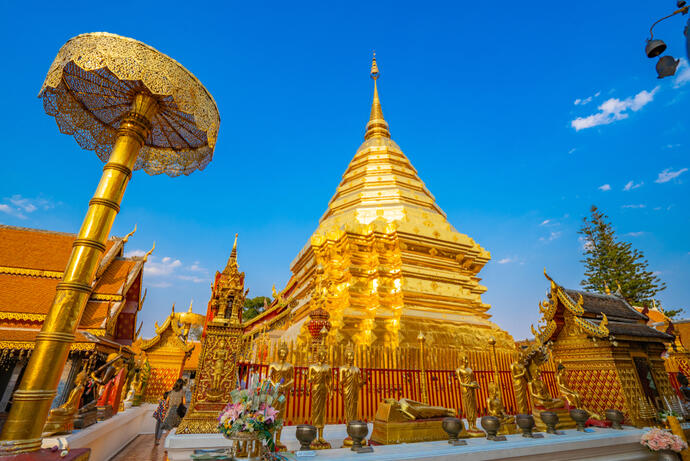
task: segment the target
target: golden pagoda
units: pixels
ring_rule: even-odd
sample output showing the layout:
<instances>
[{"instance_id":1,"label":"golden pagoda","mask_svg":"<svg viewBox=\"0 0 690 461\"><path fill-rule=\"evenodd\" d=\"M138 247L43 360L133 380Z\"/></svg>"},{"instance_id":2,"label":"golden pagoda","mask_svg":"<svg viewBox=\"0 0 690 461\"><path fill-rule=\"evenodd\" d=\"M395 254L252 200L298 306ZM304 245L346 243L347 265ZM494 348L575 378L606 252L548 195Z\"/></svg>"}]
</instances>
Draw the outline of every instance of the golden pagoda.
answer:
<instances>
[{"instance_id":1,"label":"golden pagoda","mask_svg":"<svg viewBox=\"0 0 690 461\"><path fill-rule=\"evenodd\" d=\"M291 313L291 321L285 328L282 338L308 341L308 314L316 308L314 292L316 288L326 297L325 308L330 315L331 328L328 337L330 344L385 345L394 347L404 344L416 344L418 335L422 330L430 346L442 345L466 350L485 348L487 339L493 335L499 348L515 350L512 338L490 321L489 306L480 297L487 289L480 284L479 272L490 259L490 253L465 234L460 233L452 226L408 159L390 136L388 124L384 118L377 88L378 68L374 54L371 70L374 86L373 103L363 142L350 163L315 232L291 265L292 277L287 285L297 302Z\"/></svg>"}]
</instances>

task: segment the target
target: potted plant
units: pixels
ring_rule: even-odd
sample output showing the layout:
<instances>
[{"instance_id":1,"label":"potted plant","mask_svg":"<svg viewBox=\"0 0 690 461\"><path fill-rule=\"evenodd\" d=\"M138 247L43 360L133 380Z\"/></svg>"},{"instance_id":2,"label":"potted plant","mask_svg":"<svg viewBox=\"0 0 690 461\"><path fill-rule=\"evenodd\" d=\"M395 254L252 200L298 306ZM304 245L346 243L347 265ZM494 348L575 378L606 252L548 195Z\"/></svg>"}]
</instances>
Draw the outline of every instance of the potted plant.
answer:
<instances>
[{"instance_id":1,"label":"potted plant","mask_svg":"<svg viewBox=\"0 0 690 461\"><path fill-rule=\"evenodd\" d=\"M657 452L659 461L672 461L680 459L675 455L688 447L688 446L681 438L667 431L658 428L654 428L642 435L640 443L651 451Z\"/></svg>"},{"instance_id":2,"label":"potted plant","mask_svg":"<svg viewBox=\"0 0 690 461\"><path fill-rule=\"evenodd\" d=\"M261 457L264 445L271 451L275 451L273 436L274 431L282 425L282 418L278 420L278 411L274 408L274 403L281 402L286 398L278 393L279 384L275 384L268 380L261 381L257 374L251 374L248 379L245 388L236 389L231 392L231 401L220 413L218 419L218 429L226 438L235 441L235 456L251 459L257 459Z\"/></svg>"}]
</instances>

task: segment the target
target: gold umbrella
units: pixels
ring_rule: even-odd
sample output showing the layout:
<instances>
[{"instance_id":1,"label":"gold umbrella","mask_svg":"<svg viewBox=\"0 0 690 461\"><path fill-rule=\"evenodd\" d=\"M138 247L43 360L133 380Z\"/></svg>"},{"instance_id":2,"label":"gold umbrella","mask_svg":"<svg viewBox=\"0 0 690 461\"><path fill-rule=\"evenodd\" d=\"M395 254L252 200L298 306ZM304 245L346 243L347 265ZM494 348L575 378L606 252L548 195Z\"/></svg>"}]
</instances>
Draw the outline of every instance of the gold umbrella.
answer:
<instances>
[{"instance_id":1,"label":"gold umbrella","mask_svg":"<svg viewBox=\"0 0 690 461\"><path fill-rule=\"evenodd\" d=\"M46 113L55 117L60 132L73 135L82 148L94 150L105 164L100 182L91 201L51 308L36 339L35 348L18 389L13 395L13 404L0 437L0 454L34 451L40 448L42 429L53 399L74 335L92 288L93 278L132 171L140 168L150 174L186 175L203 168L211 161L220 123L217 107L212 97L198 80L175 60L136 40L106 33L89 33L72 38L61 48L50 69L40 92Z\"/></svg>"}]
</instances>

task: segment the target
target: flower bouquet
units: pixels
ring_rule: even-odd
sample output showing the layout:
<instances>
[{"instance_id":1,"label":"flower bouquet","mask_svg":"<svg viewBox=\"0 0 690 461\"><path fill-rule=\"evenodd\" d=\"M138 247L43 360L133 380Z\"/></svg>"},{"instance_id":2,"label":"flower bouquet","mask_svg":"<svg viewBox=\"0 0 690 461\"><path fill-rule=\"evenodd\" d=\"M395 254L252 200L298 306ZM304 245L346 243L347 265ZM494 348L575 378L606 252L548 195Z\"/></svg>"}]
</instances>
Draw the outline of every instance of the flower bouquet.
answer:
<instances>
[{"instance_id":1,"label":"flower bouquet","mask_svg":"<svg viewBox=\"0 0 690 461\"><path fill-rule=\"evenodd\" d=\"M273 438L273 432L282 426L282 419L277 419L278 413L273 404L282 401L286 398L278 393L279 384L275 384L268 380L260 380L258 374L251 373L245 384L240 382L240 388L231 391L231 401L220 413L218 419L218 430L227 438L238 440L256 438L264 443L270 451L275 451L275 446Z\"/></svg>"},{"instance_id":2,"label":"flower bouquet","mask_svg":"<svg viewBox=\"0 0 690 461\"><path fill-rule=\"evenodd\" d=\"M662 429L654 428L642 435L640 442L643 446L647 447L649 450L657 452L658 451L669 450L678 453L687 448L689 446L680 437Z\"/></svg>"}]
</instances>

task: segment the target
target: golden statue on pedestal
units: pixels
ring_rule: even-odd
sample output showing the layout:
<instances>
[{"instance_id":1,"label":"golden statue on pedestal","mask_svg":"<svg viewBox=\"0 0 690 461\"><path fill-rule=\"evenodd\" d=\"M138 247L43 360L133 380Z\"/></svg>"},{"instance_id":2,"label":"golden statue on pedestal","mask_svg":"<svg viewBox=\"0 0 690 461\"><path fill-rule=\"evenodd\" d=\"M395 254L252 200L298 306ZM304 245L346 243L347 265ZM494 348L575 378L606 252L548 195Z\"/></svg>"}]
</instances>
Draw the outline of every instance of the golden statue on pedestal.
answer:
<instances>
[{"instance_id":1,"label":"golden statue on pedestal","mask_svg":"<svg viewBox=\"0 0 690 461\"><path fill-rule=\"evenodd\" d=\"M312 404L312 425L316 427L318 431L318 435L311 445L311 449L327 449L331 448L330 444L323 438L323 433L325 425L328 396L332 387L331 367L326 362L327 354L327 350L322 347L317 352L317 363L310 365L308 372L308 381L310 385Z\"/></svg>"},{"instance_id":2,"label":"golden statue on pedestal","mask_svg":"<svg viewBox=\"0 0 690 461\"><path fill-rule=\"evenodd\" d=\"M294 368L292 364L286 362L287 357L289 352L286 344L280 343L278 350L278 356L279 362L270 364L268 372L268 378L275 384L280 386L279 389L280 394L286 398L281 402L280 400L274 401L274 406L278 413L279 418L285 423L285 412L287 399L294 385ZM275 445L277 451L283 451L287 448L280 441L282 427L276 430L275 437Z\"/></svg>"},{"instance_id":3,"label":"golden statue on pedestal","mask_svg":"<svg viewBox=\"0 0 690 461\"><path fill-rule=\"evenodd\" d=\"M456 376L461 387L461 397L464 413L467 420L467 431L470 436L475 437L484 436L484 432L477 428L476 422L478 414L475 390L479 388L473 370L468 366L469 361L467 355L463 359L463 364L456 371Z\"/></svg>"},{"instance_id":4,"label":"golden statue on pedestal","mask_svg":"<svg viewBox=\"0 0 690 461\"><path fill-rule=\"evenodd\" d=\"M339 374L339 379L343 401L345 419L345 423L358 420L358 412L359 392L363 383L360 369L354 365L355 356L353 349L347 348L345 355L346 365L340 367ZM343 442L343 446L352 446L352 440L349 435Z\"/></svg>"},{"instance_id":5,"label":"golden statue on pedestal","mask_svg":"<svg viewBox=\"0 0 690 461\"><path fill-rule=\"evenodd\" d=\"M488 415L497 417L501 425L498 433L501 435L516 433L516 425L513 416L509 415L505 412L505 408L501 398L499 386L494 382L490 382L488 386L489 395L487 399L487 411Z\"/></svg>"},{"instance_id":6,"label":"golden statue on pedestal","mask_svg":"<svg viewBox=\"0 0 690 461\"><path fill-rule=\"evenodd\" d=\"M519 414L527 414L528 412L527 383L527 371L522 362L519 360L513 363L512 363L510 367L513 385L516 404L516 412Z\"/></svg>"},{"instance_id":7,"label":"golden statue on pedestal","mask_svg":"<svg viewBox=\"0 0 690 461\"><path fill-rule=\"evenodd\" d=\"M47 420L43 429L42 437L47 437L53 435L71 433L73 429L73 425L74 419L78 411L81 398L85 387L86 375L86 370L84 369L76 375L74 383L75 387L71 391L67 400L62 406L51 410Z\"/></svg>"},{"instance_id":8,"label":"golden statue on pedestal","mask_svg":"<svg viewBox=\"0 0 690 461\"><path fill-rule=\"evenodd\" d=\"M565 404L564 399L550 397L551 396L546 385L542 379L541 371L537 370L535 377L530 381L528 386L535 406L547 409L564 408Z\"/></svg>"},{"instance_id":9,"label":"golden statue on pedestal","mask_svg":"<svg viewBox=\"0 0 690 461\"><path fill-rule=\"evenodd\" d=\"M212 354L213 365L212 372L211 386L207 394L208 401L218 401L224 392L220 385L225 375L225 365L229 355L226 339L221 338Z\"/></svg>"}]
</instances>

